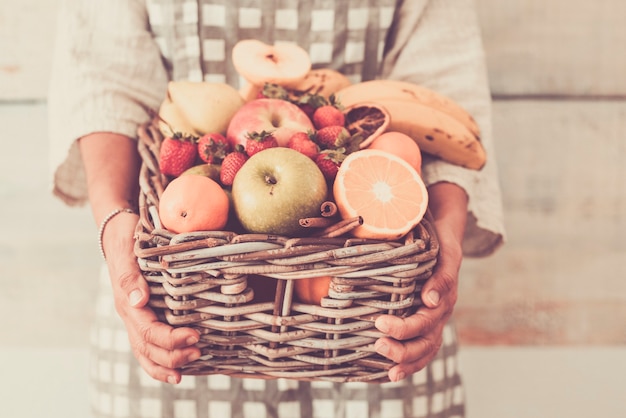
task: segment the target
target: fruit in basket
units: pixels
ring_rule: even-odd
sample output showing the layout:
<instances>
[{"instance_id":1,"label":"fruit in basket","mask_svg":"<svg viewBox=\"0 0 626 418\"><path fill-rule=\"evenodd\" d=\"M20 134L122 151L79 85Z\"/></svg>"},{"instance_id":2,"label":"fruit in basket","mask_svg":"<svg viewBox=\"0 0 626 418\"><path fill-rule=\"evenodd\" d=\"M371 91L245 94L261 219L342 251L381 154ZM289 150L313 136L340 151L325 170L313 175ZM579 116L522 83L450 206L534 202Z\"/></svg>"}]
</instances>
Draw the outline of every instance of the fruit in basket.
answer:
<instances>
[{"instance_id":1,"label":"fruit in basket","mask_svg":"<svg viewBox=\"0 0 626 418\"><path fill-rule=\"evenodd\" d=\"M161 196L159 203L159 213L161 222L165 228L175 233L181 233L197 231L216 230L222 229L228 221L229 207L229 199L227 194L217 182L205 176L197 175L185 175L172 180L166 187Z\"/></svg>"},{"instance_id":2,"label":"fruit in basket","mask_svg":"<svg viewBox=\"0 0 626 418\"><path fill-rule=\"evenodd\" d=\"M283 43L272 45L253 39L246 39L236 43L232 51L232 62L237 72L249 83L253 86L261 86L267 83L274 83L288 87L301 81L307 75L311 68L311 62L308 52L296 44L290 43Z\"/></svg>"},{"instance_id":3,"label":"fruit in basket","mask_svg":"<svg viewBox=\"0 0 626 418\"><path fill-rule=\"evenodd\" d=\"M337 96L345 107L359 104L366 100L383 106L392 115L388 129L405 133L417 142L421 150L451 163L471 169L481 169L486 161L486 155L480 140L480 131L476 122L469 113L453 100L425 87L404 81L390 80L373 80L351 85L337 92Z\"/></svg>"},{"instance_id":4,"label":"fruit in basket","mask_svg":"<svg viewBox=\"0 0 626 418\"><path fill-rule=\"evenodd\" d=\"M399 239L415 227L421 220L426 212L428 201L427 189L418 172L408 163L401 158L384 151L365 149L349 154L339 168L333 187L333 195L342 218L362 217L363 223L351 232L355 237L388 240Z\"/></svg>"},{"instance_id":5,"label":"fruit in basket","mask_svg":"<svg viewBox=\"0 0 626 418\"><path fill-rule=\"evenodd\" d=\"M317 68L315 69L311 69L307 75L298 83L291 86L293 94L303 93L323 96L328 99L333 94L342 89L347 87L353 83L343 74L331 68Z\"/></svg>"},{"instance_id":6,"label":"fruit in basket","mask_svg":"<svg viewBox=\"0 0 626 418\"><path fill-rule=\"evenodd\" d=\"M322 149L336 149L341 147L345 147L351 140L351 137L348 130L341 125L336 125L334 126L329 126L319 129L316 134L316 141Z\"/></svg>"},{"instance_id":7,"label":"fruit in basket","mask_svg":"<svg viewBox=\"0 0 626 418\"><path fill-rule=\"evenodd\" d=\"M197 148L195 138L177 134L172 136L164 138L161 144L159 154L159 167L162 174L173 177L178 177L186 170L190 168L194 165L197 158Z\"/></svg>"},{"instance_id":8,"label":"fruit in basket","mask_svg":"<svg viewBox=\"0 0 626 418\"><path fill-rule=\"evenodd\" d=\"M199 138L197 142L198 152L200 159L209 164L219 164L230 151L230 144L222 134L218 132L211 132L213 133L208 133Z\"/></svg>"},{"instance_id":9,"label":"fruit in basket","mask_svg":"<svg viewBox=\"0 0 626 418\"><path fill-rule=\"evenodd\" d=\"M329 102L329 103L316 108L313 114L312 118L315 128L319 129L330 126L344 126L345 122L345 117L343 113L341 105L335 102L334 94Z\"/></svg>"},{"instance_id":10,"label":"fruit in basket","mask_svg":"<svg viewBox=\"0 0 626 418\"><path fill-rule=\"evenodd\" d=\"M249 158L236 174L232 187L232 194L236 216L244 229L250 232L293 236L302 234L306 231L298 224L301 218L320 216L321 206L326 199L328 188L324 177L314 162L306 156L292 149L284 147L277 147L264 150Z\"/></svg>"},{"instance_id":11,"label":"fruit in basket","mask_svg":"<svg viewBox=\"0 0 626 418\"><path fill-rule=\"evenodd\" d=\"M183 172L180 176L191 175L199 175L204 176L210 178L215 181L219 181L220 177L221 165L215 164L202 163L191 167Z\"/></svg>"},{"instance_id":12,"label":"fruit in basket","mask_svg":"<svg viewBox=\"0 0 626 418\"><path fill-rule=\"evenodd\" d=\"M354 84L341 89L337 93L344 105L349 106L360 102L367 101L379 102L388 99L403 100L415 102L430 107L447 114L466 126L475 136L480 137L480 130L475 120L465 109L452 99L443 95L436 91L420 85L406 81L401 80L381 79L377 79Z\"/></svg>"},{"instance_id":13,"label":"fruit in basket","mask_svg":"<svg viewBox=\"0 0 626 418\"><path fill-rule=\"evenodd\" d=\"M376 149L389 152L405 160L421 174L421 166L422 160L421 151L415 141L410 137L404 133L393 131L388 131L375 138L367 148L370 149Z\"/></svg>"},{"instance_id":14,"label":"fruit in basket","mask_svg":"<svg viewBox=\"0 0 626 418\"><path fill-rule=\"evenodd\" d=\"M329 183L333 182L335 179L339 168L346 156L344 148L337 148L339 149L323 150L315 156L314 161Z\"/></svg>"},{"instance_id":15,"label":"fruit in basket","mask_svg":"<svg viewBox=\"0 0 626 418\"><path fill-rule=\"evenodd\" d=\"M432 107L411 101L394 99L385 99L382 103L388 110L392 116L389 128L391 130L405 133L416 141L422 151L454 164L467 168L477 170L481 169L486 161L486 154L478 138L464 125L456 119Z\"/></svg>"},{"instance_id":16,"label":"fruit in basket","mask_svg":"<svg viewBox=\"0 0 626 418\"><path fill-rule=\"evenodd\" d=\"M245 83L239 91L243 98L247 101L255 99L261 96L286 99L288 98L294 102L298 101L306 96L319 96L327 99L334 93L352 84L350 80L343 74L333 69L327 68L316 68L310 70L304 78L300 82L294 83L289 83L288 89L286 86L272 83L274 87L280 87L282 91L282 97L276 97L276 91L267 93L266 89L267 83L256 85L249 83Z\"/></svg>"},{"instance_id":17,"label":"fruit in basket","mask_svg":"<svg viewBox=\"0 0 626 418\"><path fill-rule=\"evenodd\" d=\"M233 115L244 103L238 91L228 84L222 83L179 81L170 81L168 86L167 94L159 109L159 126L164 135L170 135L178 132L199 137L207 133L214 132L225 133L229 122Z\"/></svg>"},{"instance_id":18,"label":"fruit in basket","mask_svg":"<svg viewBox=\"0 0 626 418\"><path fill-rule=\"evenodd\" d=\"M224 159L221 166L220 177L220 181L222 185L227 186L232 186L235 176L243 165L248 160L248 156L241 145L238 145L233 152L229 153Z\"/></svg>"},{"instance_id":19,"label":"fruit in basket","mask_svg":"<svg viewBox=\"0 0 626 418\"><path fill-rule=\"evenodd\" d=\"M385 107L373 102L361 102L344 108L345 121L345 125L350 135L356 138L360 138L359 145L360 148L365 148L378 136L387 130L391 121L391 116Z\"/></svg>"},{"instance_id":20,"label":"fruit in basket","mask_svg":"<svg viewBox=\"0 0 626 418\"><path fill-rule=\"evenodd\" d=\"M319 148L316 142L312 139L315 135L313 131L307 133L305 132L297 132L290 138L288 142L287 147L295 150L309 157L309 158L313 158L319 153Z\"/></svg>"},{"instance_id":21,"label":"fruit in basket","mask_svg":"<svg viewBox=\"0 0 626 418\"><path fill-rule=\"evenodd\" d=\"M320 305L322 298L328 296L330 286L331 278L330 276L317 277L294 280L294 292L298 301L303 302L301 303Z\"/></svg>"},{"instance_id":22,"label":"fruit in basket","mask_svg":"<svg viewBox=\"0 0 626 418\"><path fill-rule=\"evenodd\" d=\"M248 135L245 148L246 154L250 157L259 152L266 149L276 147L279 145L273 133L266 131L262 131L260 132L250 132Z\"/></svg>"},{"instance_id":23,"label":"fruit in basket","mask_svg":"<svg viewBox=\"0 0 626 418\"><path fill-rule=\"evenodd\" d=\"M312 122L304 112L296 105L288 101L279 99L269 99L265 98L251 101L242 106L233 116L227 128L227 138L232 146L239 144L245 145L247 141L249 133L266 131L272 132L277 141L279 146L285 147L293 134L297 132L306 132L314 129Z\"/></svg>"}]
</instances>

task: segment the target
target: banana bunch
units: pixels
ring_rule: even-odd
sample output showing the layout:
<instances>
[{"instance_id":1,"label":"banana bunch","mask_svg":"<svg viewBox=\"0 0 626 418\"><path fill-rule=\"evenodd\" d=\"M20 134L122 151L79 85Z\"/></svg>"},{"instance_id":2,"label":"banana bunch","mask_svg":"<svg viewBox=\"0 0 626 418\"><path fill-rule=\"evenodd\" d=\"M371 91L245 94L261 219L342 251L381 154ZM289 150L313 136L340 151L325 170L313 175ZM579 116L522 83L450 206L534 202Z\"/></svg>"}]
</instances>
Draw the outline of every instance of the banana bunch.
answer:
<instances>
[{"instance_id":1,"label":"banana bunch","mask_svg":"<svg viewBox=\"0 0 626 418\"><path fill-rule=\"evenodd\" d=\"M476 122L469 113L453 100L425 87L410 82L395 80L374 80L352 84L339 90L335 94L341 104L346 107L363 102L374 102L385 108L392 118L387 130L405 133L415 140L422 151L452 163L471 169L479 170L485 165L486 155L480 140L480 131Z\"/></svg>"}]
</instances>

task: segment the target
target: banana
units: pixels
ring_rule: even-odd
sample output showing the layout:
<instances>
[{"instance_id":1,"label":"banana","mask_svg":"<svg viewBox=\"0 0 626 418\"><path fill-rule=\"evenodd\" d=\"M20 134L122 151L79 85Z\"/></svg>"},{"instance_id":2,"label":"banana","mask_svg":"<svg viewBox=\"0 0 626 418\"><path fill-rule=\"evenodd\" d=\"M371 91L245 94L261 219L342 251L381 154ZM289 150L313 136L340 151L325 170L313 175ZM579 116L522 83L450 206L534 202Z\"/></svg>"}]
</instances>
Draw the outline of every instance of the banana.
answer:
<instances>
[{"instance_id":1,"label":"banana","mask_svg":"<svg viewBox=\"0 0 626 418\"><path fill-rule=\"evenodd\" d=\"M451 163L470 169L479 170L484 166L486 159L486 154L479 139L463 124L456 119L438 109L410 99L386 98L379 98L371 101L376 102L387 110L391 118L387 131L397 131L407 134L415 141L423 152L436 156Z\"/></svg>"},{"instance_id":2,"label":"banana","mask_svg":"<svg viewBox=\"0 0 626 418\"><path fill-rule=\"evenodd\" d=\"M377 101L377 99L404 99L411 100L436 109L456 119L472 132L476 137L480 137L480 130L474 118L463 108L453 100L431 89L410 82L398 80L378 79L353 84L343 88L335 93L340 103L346 107L358 102L369 101Z\"/></svg>"}]
</instances>

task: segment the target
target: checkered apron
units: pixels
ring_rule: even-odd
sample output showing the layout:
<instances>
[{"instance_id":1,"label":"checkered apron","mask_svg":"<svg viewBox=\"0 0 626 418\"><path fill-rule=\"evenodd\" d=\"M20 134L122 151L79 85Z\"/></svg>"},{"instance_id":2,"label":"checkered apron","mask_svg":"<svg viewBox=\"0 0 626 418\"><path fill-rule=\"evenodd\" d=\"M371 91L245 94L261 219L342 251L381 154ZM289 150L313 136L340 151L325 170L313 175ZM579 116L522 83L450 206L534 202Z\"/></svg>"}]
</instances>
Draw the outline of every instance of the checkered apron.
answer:
<instances>
[{"instance_id":1,"label":"checkered apron","mask_svg":"<svg viewBox=\"0 0 626 418\"><path fill-rule=\"evenodd\" d=\"M184 376L181 384L174 386L155 381L142 370L132 354L124 326L116 314L107 271L103 268L91 337L92 358L90 370L91 404L94 418L411 418L416 417L447 418L464 416L464 396L457 363L457 344L451 323L444 330L444 343L435 360L426 368L402 381L379 384L356 383L304 382L292 380L239 379L223 375L197 376ZM295 42L309 51L314 66L337 68L354 81L375 78L382 56L386 32L393 20L396 0L305 0L147 0L151 28L162 51L163 59L172 79L202 80L226 82L238 88L240 82L228 53L238 39L254 38L270 43L285 41Z\"/></svg>"}]
</instances>

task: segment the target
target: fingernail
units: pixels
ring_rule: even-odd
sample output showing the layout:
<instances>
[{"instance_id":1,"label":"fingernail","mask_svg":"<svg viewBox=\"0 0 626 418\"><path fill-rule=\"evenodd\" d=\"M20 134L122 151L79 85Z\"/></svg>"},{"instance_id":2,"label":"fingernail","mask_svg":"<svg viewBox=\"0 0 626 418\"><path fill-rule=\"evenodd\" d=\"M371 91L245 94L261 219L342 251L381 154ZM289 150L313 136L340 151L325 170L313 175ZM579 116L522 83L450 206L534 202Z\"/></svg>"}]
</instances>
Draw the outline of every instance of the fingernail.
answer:
<instances>
[{"instance_id":1,"label":"fingernail","mask_svg":"<svg viewBox=\"0 0 626 418\"><path fill-rule=\"evenodd\" d=\"M194 352L190 354L187 359L189 361L187 362L192 362L200 358L201 354L202 353L196 352Z\"/></svg>"},{"instance_id":2,"label":"fingernail","mask_svg":"<svg viewBox=\"0 0 626 418\"><path fill-rule=\"evenodd\" d=\"M134 289L129 295L129 301L130 305L134 307L135 306L140 302L142 297L142 292L138 289Z\"/></svg>"},{"instance_id":3,"label":"fingernail","mask_svg":"<svg viewBox=\"0 0 626 418\"><path fill-rule=\"evenodd\" d=\"M438 305L440 298L440 296L438 292L434 290L428 291L427 298L431 304L436 305Z\"/></svg>"},{"instance_id":4,"label":"fingernail","mask_svg":"<svg viewBox=\"0 0 626 418\"><path fill-rule=\"evenodd\" d=\"M390 327L386 320L380 320L378 321L377 321L375 325L377 329L381 332L385 334L388 334L390 330Z\"/></svg>"},{"instance_id":5,"label":"fingernail","mask_svg":"<svg viewBox=\"0 0 626 418\"><path fill-rule=\"evenodd\" d=\"M191 336L186 339L186 344L190 346L193 345L194 345L199 342L199 341L198 337L195 336Z\"/></svg>"},{"instance_id":6,"label":"fingernail","mask_svg":"<svg viewBox=\"0 0 626 418\"><path fill-rule=\"evenodd\" d=\"M389 351L389 347L386 343L377 341L375 344L375 348L378 353L382 355L387 355Z\"/></svg>"},{"instance_id":7,"label":"fingernail","mask_svg":"<svg viewBox=\"0 0 626 418\"><path fill-rule=\"evenodd\" d=\"M174 385L178 383L177 380L176 376L168 376L167 378L167 382Z\"/></svg>"}]
</instances>

